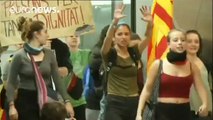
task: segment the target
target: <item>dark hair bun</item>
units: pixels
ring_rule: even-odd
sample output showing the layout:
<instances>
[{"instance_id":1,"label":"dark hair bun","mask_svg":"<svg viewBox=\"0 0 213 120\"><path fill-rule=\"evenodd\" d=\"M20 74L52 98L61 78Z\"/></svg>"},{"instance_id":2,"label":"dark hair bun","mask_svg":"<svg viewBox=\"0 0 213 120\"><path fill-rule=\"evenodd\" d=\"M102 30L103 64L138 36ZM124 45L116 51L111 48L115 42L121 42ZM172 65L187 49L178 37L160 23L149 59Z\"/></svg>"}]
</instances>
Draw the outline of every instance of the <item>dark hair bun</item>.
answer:
<instances>
[{"instance_id":1,"label":"dark hair bun","mask_svg":"<svg viewBox=\"0 0 213 120\"><path fill-rule=\"evenodd\" d=\"M26 18L25 19L22 15L21 17L17 18L17 21L18 31L23 31L25 21L26 22L27 21Z\"/></svg>"},{"instance_id":2,"label":"dark hair bun","mask_svg":"<svg viewBox=\"0 0 213 120\"><path fill-rule=\"evenodd\" d=\"M41 21L34 21L30 18L28 18L22 16L18 18L17 18L16 22L17 21L18 32L19 30L21 33L21 37L23 41L27 42L27 41L32 39L33 37L33 33L36 31L41 31L39 30L43 29L43 27L44 23Z\"/></svg>"}]
</instances>

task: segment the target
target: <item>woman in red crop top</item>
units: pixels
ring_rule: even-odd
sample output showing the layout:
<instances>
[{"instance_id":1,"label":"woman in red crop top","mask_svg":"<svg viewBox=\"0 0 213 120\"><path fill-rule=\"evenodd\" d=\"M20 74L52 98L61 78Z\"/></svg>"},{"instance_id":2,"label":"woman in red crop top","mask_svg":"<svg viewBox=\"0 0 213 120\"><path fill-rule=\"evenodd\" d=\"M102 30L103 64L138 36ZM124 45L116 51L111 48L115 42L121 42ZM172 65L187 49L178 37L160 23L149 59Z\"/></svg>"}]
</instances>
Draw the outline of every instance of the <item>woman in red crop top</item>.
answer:
<instances>
[{"instance_id":1,"label":"woman in red crop top","mask_svg":"<svg viewBox=\"0 0 213 120\"><path fill-rule=\"evenodd\" d=\"M201 77L197 66L189 62L186 58L186 49L185 36L183 32L174 29L169 32L167 40L170 50L167 54L167 59L164 59L162 63L161 77L159 93L158 99L158 103L155 108L155 114L154 116L155 120L191 120L189 100L189 89L193 83L202 101L202 104L199 109L199 115L206 116L208 112L207 105L208 107L207 98L207 93L201 80ZM160 60L156 60L151 66L150 70L149 70L145 85L140 97L139 103L138 107L136 120L142 120L142 114L145 107L145 103L149 100L153 89L155 79L156 79L159 67Z\"/></svg>"}]
</instances>

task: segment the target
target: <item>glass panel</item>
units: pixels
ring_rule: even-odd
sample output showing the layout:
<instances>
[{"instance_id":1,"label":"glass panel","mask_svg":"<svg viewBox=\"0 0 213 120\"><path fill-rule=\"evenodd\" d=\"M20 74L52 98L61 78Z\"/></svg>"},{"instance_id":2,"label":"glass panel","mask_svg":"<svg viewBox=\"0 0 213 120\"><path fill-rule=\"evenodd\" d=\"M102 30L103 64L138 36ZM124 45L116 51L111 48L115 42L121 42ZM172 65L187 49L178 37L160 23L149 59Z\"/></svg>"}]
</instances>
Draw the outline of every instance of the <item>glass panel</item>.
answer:
<instances>
[{"instance_id":1,"label":"glass panel","mask_svg":"<svg viewBox=\"0 0 213 120\"><path fill-rule=\"evenodd\" d=\"M125 18L120 21L123 22L124 22L131 26L131 0L116 0L110 1L112 0L104 1L100 1L94 0L92 1L93 9L93 14L96 30L94 33L91 33L84 35L81 36L81 44L80 48L87 48L89 49L93 47L98 40L99 38L100 33L103 27L111 23L113 14L112 12L117 4L124 2L124 3L126 6L124 13L126 16ZM113 4L114 6L112 6Z\"/></svg>"},{"instance_id":2,"label":"glass panel","mask_svg":"<svg viewBox=\"0 0 213 120\"><path fill-rule=\"evenodd\" d=\"M96 42L98 41L100 33L103 27L111 23L112 19L111 17L112 15L111 11L112 7L111 8L112 2L110 1L92 1L93 7L93 15L96 29L94 33L91 33L84 35L81 36L81 44L80 48L89 48L89 49L93 47Z\"/></svg>"},{"instance_id":3,"label":"glass panel","mask_svg":"<svg viewBox=\"0 0 213 120\"><path fill-rule=\"evenodd\" d=\"M117 5L123 2L125 5L125 9L123 13L123 14L127 16L119 21L122 22L124 22L131 26L131 1L129 0L116 0L114 6L115 4L114 9L116 6Z\"/></svg>"}]
</instances>

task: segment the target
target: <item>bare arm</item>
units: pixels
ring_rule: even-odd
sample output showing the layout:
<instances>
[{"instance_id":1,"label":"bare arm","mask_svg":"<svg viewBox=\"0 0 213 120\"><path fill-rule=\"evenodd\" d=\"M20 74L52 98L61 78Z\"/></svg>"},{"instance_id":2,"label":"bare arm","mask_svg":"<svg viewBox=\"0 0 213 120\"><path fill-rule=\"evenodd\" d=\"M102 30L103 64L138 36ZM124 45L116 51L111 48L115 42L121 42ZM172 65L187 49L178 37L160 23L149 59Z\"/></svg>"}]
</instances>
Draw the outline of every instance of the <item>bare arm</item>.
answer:
<instances>
[{"instance_id":1,"label":"bare arm","mask_svg":"<svg viewBox=\"0 0 213 120\"><path fill-rule=\"evenodd\" d=\"M138 107L137 112L137 117L141 117L141 113L142 114L145 107L145 104L147 100L149 100L150 97L153 89L155 80L157 76L158 71L160 62L160 60L157 60L151 65L150 70L148 73L148 74L145 85L144 86L143 90L140 96Z\"/></svg>"},{"instance_id":2,"label":"bare arm","mask_svg":"<svg viewBox=\"0 0 213 120\"><path fill-rule=\"evenodd\" d=\"M144 35L146 35L145 39L140 42L138 46L138 48L141 55L143 51L148 45L151 40L152 34L152 25L153 27L152 23L148 23L146 31L146 34Z\"/></svg>"},{"instance_id":3,"label":"bare arm","mask_svg":"<svg viewBox=\"0 0 213 120\"><path fill-rule=\"evenodd\" d=\"M113 41L112 41L114 33L114 26L117 25L118 21L114 20L113 20L107 32L106 36L104 40L104 42L102 46L101 51L102 55L106 55L109 51L111 47Z\"/></svg>"},{"instance_id":4,"label":"bare arm","mask_svg":"<svg viewBox=\"0 0 213 120\"><path fill-rule=\"evenodd\" d=\"M143 51L149 43L151 39L152 35L153 21L152 16L150 12L146 6L142 6L140 9L142 16L142 18L141 19L146 22L148 23L147 26L145 34L145 39L139 42L138 47L140 53L142 54Z\"/></svg>"},{"instance_id":5,"label":"bare arm","mask_svg":"<svg viewBox=\"0 0 213 120\"><path fill-rule=\"evenodd\" d=\"M114 41L112 41L114 34L114 30L116 29L114 29L118 22L121 18L125 17L126 16L122 14L123 11L125 7L122 3L121 5L117 6L117 7L114 12L114 18L107 32L106 36L104 40L104 42L101 49L101 52L103 56L106 56L110 50L111 46L112 46L112 42Z\"/></svg>"},{"instance_id":6,"label":"bare arm","mask_svg":"<svg viewBox=\"0 0 213 120\"><path fill-rule=\"evenodd\" d=\"M204 84L201 79L201 75L198 68L195 64L192 63L191 66L192 64L192 69L194 80L194 84L195 88L199 95L202 102L202 105L200 107L198 113L199 111L199 115L204 116L206 116L208 113L208 108L207 110L208 102L208 97L207 92L204 86Z\"/></svg>"}]
</instances>

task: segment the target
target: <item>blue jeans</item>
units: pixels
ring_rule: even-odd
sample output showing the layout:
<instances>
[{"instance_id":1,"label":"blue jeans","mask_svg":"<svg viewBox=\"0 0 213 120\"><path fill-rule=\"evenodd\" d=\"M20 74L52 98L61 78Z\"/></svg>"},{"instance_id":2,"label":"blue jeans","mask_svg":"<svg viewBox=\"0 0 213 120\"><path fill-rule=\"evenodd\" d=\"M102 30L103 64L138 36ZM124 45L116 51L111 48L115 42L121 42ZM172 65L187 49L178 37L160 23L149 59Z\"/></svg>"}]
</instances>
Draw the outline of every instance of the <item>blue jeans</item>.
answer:
<instances>
[{"instance_id":1,"label":"blue jeans","mask_svg":"<svg viewBox=\"0 0 213 120\"><path fill-rule=\"evenodd\" d=\"M87 108L86 109L86 120L98 120L98 115L99 117L100 110L95 110Z\"/></svg>"},{"instance_id":2,"label":"blue jeans","mask_svg":"<svg viewBox=\"0 0 213 120\"><path fill-rule=\"evenodd\" d=\"M100 112L98 118L98 120L104 120L106 108L107 100L106 102L106 97L107 96L103 95L101 100L100 103Z\"/></svg>"}]
</instances>

